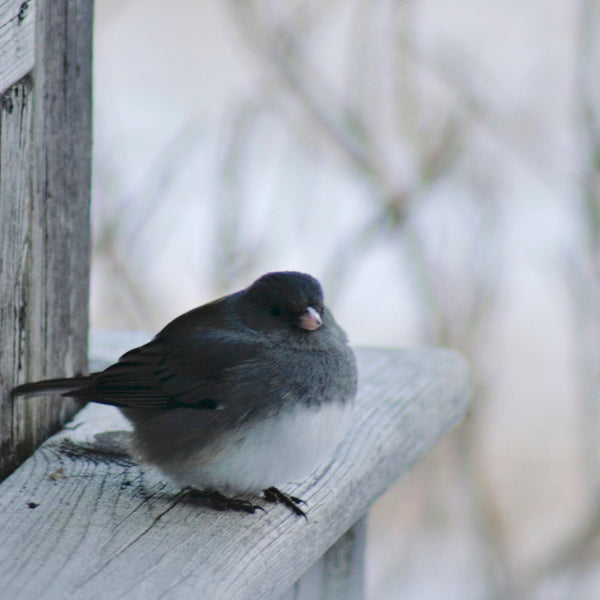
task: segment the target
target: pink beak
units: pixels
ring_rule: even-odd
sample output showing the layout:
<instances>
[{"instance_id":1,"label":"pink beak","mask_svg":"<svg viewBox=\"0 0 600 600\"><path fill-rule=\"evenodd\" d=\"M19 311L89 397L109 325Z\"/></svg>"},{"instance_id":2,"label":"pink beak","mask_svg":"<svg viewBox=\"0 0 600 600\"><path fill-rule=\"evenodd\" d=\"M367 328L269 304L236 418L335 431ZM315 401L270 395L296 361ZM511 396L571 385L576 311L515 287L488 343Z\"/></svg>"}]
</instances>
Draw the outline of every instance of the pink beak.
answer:
<instances>
[{"instance_id":1,"label":"pink beak","mask_svg":"<svg viewBox=\"0 0 600 600\"><path fill-rule=\"evenodd\" d=\"M299 327L304 330L313 331L317 329L322 326L323 322L321 317L315 308L308 306L303 313L299 316Z\"/></svg>"}]
</instances>

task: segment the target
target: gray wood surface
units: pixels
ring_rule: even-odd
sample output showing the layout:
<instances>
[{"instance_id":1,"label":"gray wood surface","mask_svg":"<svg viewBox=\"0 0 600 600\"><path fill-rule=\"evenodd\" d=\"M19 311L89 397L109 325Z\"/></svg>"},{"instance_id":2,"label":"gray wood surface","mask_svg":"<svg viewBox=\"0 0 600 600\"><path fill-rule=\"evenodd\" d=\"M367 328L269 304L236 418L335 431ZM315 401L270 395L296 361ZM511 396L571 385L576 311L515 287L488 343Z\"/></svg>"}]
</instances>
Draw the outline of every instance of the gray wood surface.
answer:
<instances>
[{"instance_id":1,"label":"gray wood surface","mask_svg":"<svg viewBox=\"0 0 600 600\"><path fill-rule=\"evenodd\" d=\"M35 24L35 1L23 2L23 0L0 0L0 95L32 70L34 63L35 42L34 38Z\"/></svg>"},{"instance_id":2,"label":"gray wood surface","mask_svg":"<svg viewBox=\"0 0 600 600\"><path fill-rule=\"evenodd\" d=\"M89 256L90 248L89 208L91 133L91 72L92 0L53 0L49 2L0 2L0 17L9 17L6 31L0 28L0 44L18 44L21 37L6 33L12 29L32 31L35 20L35 60L18 63L34 68L2 94L0 105L0 341L0 479L8 473L72 415L76 407L73 402L40 404L12 403L7 394L15 383L85 370L88 321ZM3 46L0 63L13 55ZM20 66L11 77L19 77L24 74ZM16 8L18 3L22 16L21 25Z\"/></svg>"},{"instance_id":3,"label":"gray wood surface","mask_svg":"<svg viewBox=\"0 0 600 600\"><path fill-rule=\"evenodd\" d=\"M283 489L307 500L308 522L280 506L265 505L266 511L251 515L218 512L180 500L176 489L150 468L138 466L122 454L122 434L93 436L98 433L123 429L126 423L116 408L88 405L64 431L49 440L0 486L0 591L10 599L121 598L139 599L178 598L242 599L297 598L308 578L323 581L322 569L347 570L348 559L339 558L353 546L341 537L368 512L370 505L463 416L467 406L468 376L464 361L454 352L436 349L398 350L358 349L359 393L353 424L333 463L304 481ZM112 344L111 348L120 353L127 345ZM324 561L309 571L324 556Z\"/></svg>"},{"instance_id":4,"label":"gray wood surface","mask_svg":"<svg viewBox=\"0 0 600 600\"><path fill-rule=\"evenodd\" d=\"M280 596L278 600L362 600L364 596L364 566L367 526L367 516L364 516L349 530L314 564L299 579L287 592Z\"/></svg>"}]
</instances>

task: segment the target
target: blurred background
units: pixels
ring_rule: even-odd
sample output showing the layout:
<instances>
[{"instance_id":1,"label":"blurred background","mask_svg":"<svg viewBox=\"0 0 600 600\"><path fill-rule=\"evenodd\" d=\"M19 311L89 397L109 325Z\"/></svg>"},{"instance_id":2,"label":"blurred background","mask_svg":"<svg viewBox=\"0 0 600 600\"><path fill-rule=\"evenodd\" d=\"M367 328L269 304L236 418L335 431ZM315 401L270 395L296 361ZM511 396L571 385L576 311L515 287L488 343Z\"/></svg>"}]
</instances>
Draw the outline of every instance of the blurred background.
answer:
<instances>
[{"instance_id":1,"label":"blurred background","mask_svg":"<svg viewBox=\"0 0 600 600\"><path fill-rule=\"evenodd\" d=\"M244 286L267 270L305 270L322 280L329 304L355 345L402 346L432 344L457 348L470 359L474 399L468 419L374 506L370 519L367 564L368 599L596 599L600 597L600 6L599 0L468 0L459 4L435 0L96 0L95 43L92 323L94 329L139 329L153 332L183 311Z\"/></svg>"}]
</instances>

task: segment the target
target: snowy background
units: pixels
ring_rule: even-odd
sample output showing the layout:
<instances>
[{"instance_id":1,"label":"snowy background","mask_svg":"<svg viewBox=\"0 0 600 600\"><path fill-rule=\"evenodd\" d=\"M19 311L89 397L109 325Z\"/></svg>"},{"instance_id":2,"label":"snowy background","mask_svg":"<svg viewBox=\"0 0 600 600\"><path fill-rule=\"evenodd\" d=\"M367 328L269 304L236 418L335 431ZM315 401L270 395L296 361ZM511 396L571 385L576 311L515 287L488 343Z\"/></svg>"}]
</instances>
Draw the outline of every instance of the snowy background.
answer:
<instances>
[{"instance_id":1,"label":"snowy background","mask_svg":"<svg viewBox=\"0 0 600 600\"><path fill-rule=\"evenodd\" d=\"M473 370L473 407L469 419L373 507L370 521L367 582L370 600L527 598L542 599L597 599L600 595L600 334L598 244L600 237L600 6L597 0L555 0L446 2L442 0L170 0L97 0L95 30L92 328L156 330L183 311L246 285L264 272L288 268L309 272L321 279L329 304L354 344L388 346L431 344L456 347L468 357Z\"/></svg>"}]
</instances>

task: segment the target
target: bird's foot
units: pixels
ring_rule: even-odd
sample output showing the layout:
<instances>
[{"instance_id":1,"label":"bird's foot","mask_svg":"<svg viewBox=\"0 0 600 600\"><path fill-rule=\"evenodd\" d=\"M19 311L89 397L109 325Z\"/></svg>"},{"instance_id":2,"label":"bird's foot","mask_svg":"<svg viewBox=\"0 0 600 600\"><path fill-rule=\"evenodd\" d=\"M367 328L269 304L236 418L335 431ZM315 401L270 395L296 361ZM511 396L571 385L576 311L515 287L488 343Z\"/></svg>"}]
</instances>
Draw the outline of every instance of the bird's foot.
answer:
<instances>
[{"instance_id":1,"label":"bird's foot","mask_svg":"<svg viewBox=\"0 0 600 600\"><path fill-rule=\"evenodd\" d=\"M264 508L242 498L230 497L225 496L219 492L211 490L207 491L193 488L187 488L188 495L192 502L208 506L219 511L226 511L228 510L252 514L259 510L264 512Z\"/></svg>"},{"instance_id":2,"label":"bird's foot","mask_svg":"<svg viewBox=\"0 0 600 600\"><path fill-rule=\"evenodd\" d=\"M305 501L297 497L285 494L275 487L270 487L270 488L263 490L264 497L268 502L273 503L282 504L290 509L295 514L298 516L302 516L308 520L306 514L299 506L299 504L306 504Z\"/></svg>"}]
</instances>

